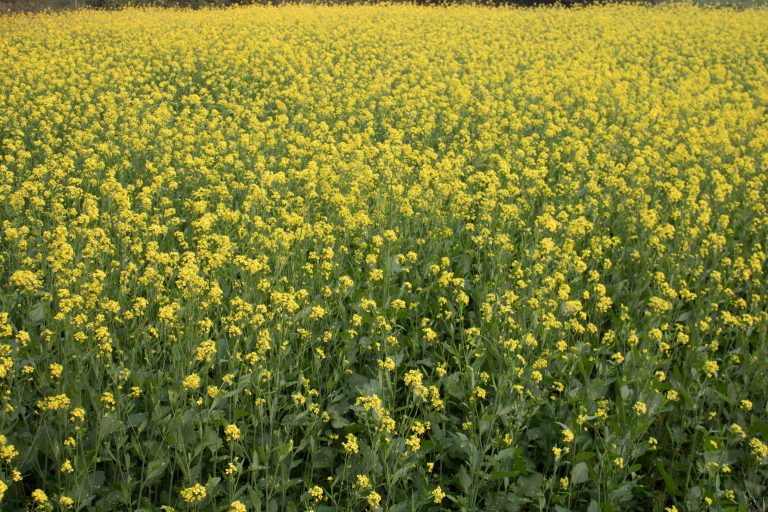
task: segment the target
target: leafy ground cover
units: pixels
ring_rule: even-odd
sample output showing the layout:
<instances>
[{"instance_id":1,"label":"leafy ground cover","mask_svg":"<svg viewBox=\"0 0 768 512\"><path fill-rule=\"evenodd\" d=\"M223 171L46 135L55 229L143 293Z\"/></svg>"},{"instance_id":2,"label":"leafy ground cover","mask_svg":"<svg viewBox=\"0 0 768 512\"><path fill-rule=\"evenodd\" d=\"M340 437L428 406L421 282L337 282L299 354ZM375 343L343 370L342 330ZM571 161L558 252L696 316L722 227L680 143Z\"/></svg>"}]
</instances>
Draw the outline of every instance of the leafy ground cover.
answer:
<instances>
[{"instance_id":1,"label":"leafy ground cover","mask_svg":"<svg viewBox=\"0 0 768 512\"><path fill-rule=\"evenodd\" d=\"M5 510L275 511L430 510L757 510L765 505L768 428L768 286L766 282L768 117L768 10L710 10L690 6L535 9L286 6L203 10L137 10L0 17L0 446L0 505Z\"/></svg>"}]
</instances>

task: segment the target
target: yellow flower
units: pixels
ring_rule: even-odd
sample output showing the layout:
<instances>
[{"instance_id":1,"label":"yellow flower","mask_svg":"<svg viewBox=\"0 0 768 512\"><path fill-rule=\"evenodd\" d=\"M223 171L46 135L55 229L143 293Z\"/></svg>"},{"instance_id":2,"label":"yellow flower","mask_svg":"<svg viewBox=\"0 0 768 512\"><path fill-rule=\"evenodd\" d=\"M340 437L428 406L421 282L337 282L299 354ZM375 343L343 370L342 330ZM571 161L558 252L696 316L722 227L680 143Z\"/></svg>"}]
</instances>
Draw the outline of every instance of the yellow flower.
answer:
<instances>
[{"instance_id":1,"label":"yellow flower","mask_svg":"<svg viewBox=\"0 0 768 512\"><path fill-rule=\"evenodd\" d=\"M112 393L108 392L104 392L101 396L101 401L105 408L105 409L114 411L115 409L116 402Z\"/></svg>"},{"instance_id":2,"label":"yellow flower","mask_svg":"<svg viewBox=\"0 0 768 512\"><path fill-rule=\"evenodd\" d=\"M757 459L761 461L767 457L768 457L768 446L761 440L757 438L752 438L749 443L752 455Z\"/></svg>"},{"instance_id":3,"label":"yellow flower","mask_svg":"<svg viewBox=\"0 0 768 512\"><path fill-rule=\"evenodd\" d=\"M43 410L48 410L55 411L68 408L70 403L70 400L66 394L61 394L53 396L45 397L45 398L37 402L37 407ZM77 410L82 410L80 409L74 409L71 414L72 414Z\"/></svg>"},{"instance_id":4,"label":"yellow flower","mask_svg":"<svg viewBox=\"0 0 768 512\"><path fill-rule=\"evenodd\" d=\"M6 464L10 464L13 459L19 455L18 451L13 444L8 444L5 436L0 435L0 459L4 461Z\"/></svg>"},{"instance_id":5,"label":"yellow flower","mask_svg":"<svg viewBox=\"0 0 768 512\"><path fill-rule=\"evenodd\" d=\"M236 441L240 439L241 435L241 431L237 426L233 424L229 424L224 430L225 436L228 441Z\"/></svg>"},{"instance_id":6,"label":"yellow flower","mask_svg":"<svg viewBox=\"0 0 768 512\"><path fill-rule=\"evenodd\" d=\"M196 482L193 486L183 489L180 494L182 499L187 503L198 503L205 499L206 495L207 495L206 488L200 484Z\"/></svg>"},{"instance_id":7,"label":"yellow flower","mask_svg":"<svg viewBox=\"0 0 768 512\"><path fill-rule=\"evenodd\" d=\"M408 438L405 442L406 446L410 448L413 453L416 453L420 449L421 439L415 434Z\"/></svg>"},{"instance_id":8,"label":"yellow flower","mask_svg":"<svg viewBox=\"0 0 768 512\"><path fill-rule=\"evenodd\" d=\"M569 429L564 429L562 430L563 442L567 444L571 443L574 439L574 435L572 431Z\"/></svg>"},{"instance_id":9,"label":"yellow flower","mask_svg":"<svg viewBox=\"0 0 768 512\"><path fill-rule=\"evenodd\" d=\"M69 509L69 508L73 508L75 503L73 499L67 496L63 495L59 497L58 502L61 507Z\"/></svg>"},{"instance_id":10,"label":"yellow flower","mask_svg":"<svg viewBox=\"0 0 768 512\"><path fill-rule=\"evenodd\" d=\"M319 306L313 306L310 313L309 317L313 319L320 319L324 317L326 313L326 311L323 307Z\"/></svg>"},{"instance_id":11,"label":"yellow flower","mask_svg":"<svg viewBox=\"0 0 768 512\"><path fill-rule=\"evenodd\" d=\"M74 472L74 468L72 465L71 461L68 459L64 461L64 462L61 466L60 471L63 473L72 473Z\"/></svg>"},{"instance_id":12,"label":"yellow flower","mask_svg":"<svg viewBox=\"0 0 768 512\"><path fill-rule=\"evenodd\" d=\"M368 494L367 499L367 501L370 508L374 509L378 507L379 507L381 500L381 495L374 491L372 491Z\"/></svg>"},{"instance_id":13,"label":"yellow flower","mask_svg":"<svg viewBox=\"0 0 768 512\"><path fill-rule=\"evenodd\" d=\"M441 503L443 499L447 496L443 491L440 486L437 486L432 492L433 499L433 503L437 504Z\"/></svg>"},{"instance_id":14,"label":"yellow flower","mask_svg":"<svg viewBox=\"0 0 768 512\"><path fill-rule=\"evenodd\" d=\"M239 501L233 501L230 505L228 512L247 512L247 508L246 505Z\"/></svg>"},{"instance_id":15,"label":"yellow flower","mask_svg":"<svg viewBox=\"0 0 768 512\"><path fill-rule=\"evenodd\" d=\"M188 390L193 390L197 389L200 385L201 379L196 373L192 373L185 378L182 382L183 387Z\"/></svg>"},{"instance_id":16,"label":"yellow flower","mask_svg":"<svg viewBox=\"0 0 768 512\"><path fill-rule=\"evenodd\" d=\"M12 285L17 287L28 293L34 292L42 286L41 282L33 272L26 270L18 270L11 275L9 281Z\"/></svg>"},{"instance_id":17,"label":"yellow flower","mask_svg":"<svg viewBox=\"0 0 768 512\"><path fill-rule=\"evenodd\" d=\"M715 375L719 370L719 362L712 360L707 360L704 364L704 370L707 376L707 377L711 378L715 376Z\"/></svg>"},{"instance_id":18,"label":"yellow flower","mask_svg":"<svg viewBox=\"0 0 768 512\"><path fill-rule=\"evenodd\" d=\"M199 362L205 362L210 363L217 350L216 344L213 340L208 340L203 342L196 348L195 353L195 360Z\"/></svg>"},{"instance_id":19,"label":"yellow flower","mask_svg":"<svg viewBox=\"0 0 768 512\"><path fill-rule=\"evenodd\" d=\"M376 362L379 367L391 372L395 370L396 366L394 361L391 357L387 357L385 360L380 359Z\"/></svg>"},{"instance_id":20,"label":"yellow flower","mask_svg":"<svg viewBox=\"0 0 768 512\"><path fill-rule=\"evenodd\" d=\"M417 386L422 385L422 381L423 377L421 372L418 370L409 370L404 377L404 384L407 386Z\"/></svg>"},{"instance_id":21,"label":"yellow flower","mask_svg":"<svg viewBox=\"0 0 768 512\"><path fill-rule=\"evenodd\" d=\"M52 378L56 379L60 377L62 375L64 368L62 365L54 363L55 364L50 364L49 367L50 373Z\"/></svg>"},{"instance_id":22,"label":"yellow flower","mask_svg":"<svg viewBox=\"0 0 768 512\"><path fill-rule=\"evenodd\" d=\"M354 434L350 433L346 435L346 441L341 444L347 454L355 454L359 453L358 440Z\"/></svg>"},{"instance_id":23,"label":"yellow flower","mask_svg":"<svg viewBox=\"0 0 768 512\"><path fill-rule=\"evenodd\" d=\"M44 491L40 489L37 489L32 492L31 496L35 503L38 507L42 507L46 505L48 501L48 497Z\"/></svg>"},{"instance_id":24,"label":"yellow flower","mask_svg":"<svg viewBox=\"0 0 768 512\"><path fill-rule=\"evenodd\" d=\"M324 493L323 489L319 486L316 485L311 488L310 488L308 492L310 496L311 497L316 501L321 501L324 497Z\"/></svg>"}]
</instances>

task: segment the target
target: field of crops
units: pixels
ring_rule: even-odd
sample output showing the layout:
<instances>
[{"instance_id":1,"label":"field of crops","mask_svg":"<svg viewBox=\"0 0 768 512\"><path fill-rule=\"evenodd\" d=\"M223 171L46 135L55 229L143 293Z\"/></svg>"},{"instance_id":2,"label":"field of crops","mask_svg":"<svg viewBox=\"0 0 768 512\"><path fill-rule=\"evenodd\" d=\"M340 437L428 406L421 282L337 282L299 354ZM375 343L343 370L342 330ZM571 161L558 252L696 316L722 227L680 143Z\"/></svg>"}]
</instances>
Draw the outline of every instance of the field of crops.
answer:
<instances>
[{"instance_id":1,"label":"field of crops","mask_svg":"<svg viewBox=\"0 0 768 512\"><path fill-rule=\"evenodd\" d=\"M288 6L191 11L136 10L4 16L0 20L0 510L269 511L535 511L758 511L768 505L768 262L768 10L709 10L692 7L549 9Z\"/></svg>"}]
</instances>

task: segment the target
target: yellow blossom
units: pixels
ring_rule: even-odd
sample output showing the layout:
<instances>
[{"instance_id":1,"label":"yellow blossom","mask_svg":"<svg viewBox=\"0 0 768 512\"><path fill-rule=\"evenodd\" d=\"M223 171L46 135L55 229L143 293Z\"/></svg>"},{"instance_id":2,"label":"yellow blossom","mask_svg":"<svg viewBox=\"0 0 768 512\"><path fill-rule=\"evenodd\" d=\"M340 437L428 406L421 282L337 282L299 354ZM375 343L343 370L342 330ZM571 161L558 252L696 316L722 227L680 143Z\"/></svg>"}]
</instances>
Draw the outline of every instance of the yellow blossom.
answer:
<instances>
[{"instance_id":1,"label":"yellow blossom","mask_svg":"<svg viewBox=\"0 0 768 512\"><path fill-rule=\"evenodd\" d=\"M241 433L240 429L234 424L228 424L224 430L225 436L228 441L236 441L240 439Z\"/></svg>"},{"instance_id":2,"label":"yellow blossom","mask_svg":"<svg viewBox=\"0 0 768 512\"><path fill-rule=\"evenodd\" d=\"M359 453L358 440L354 434L350 433L346 435L346 441L342 443L343 448L347 454L355 454Z\"/></svg>"},{"instance_id":3,"label":"yellow blossom","mask_svg":"<svg viewBox=\"0 0 768 512\"><path fill-rule=\"evenodd\" d=\"M201 380L197 374L193 373L184 378L182 382L182 386L186 389L190 390L194 390L199 387Z\"/></svg>"},{"instance_id":4,"label":"yellow blossom","mask_svg":"<svg viewBox=\"0 0 768 512\"><path fill-rule=\"evenodd\" d=\"M207 496L206 488L200 484L196 482L193 486L182 489L180 493L181 498L187 503L198 503L202 501Z\"/></svg>"},{"instance_id":5,"label":"yellow blossom","mask_svg":"<svg viewBox=\"0 0 768 512\"><path fill-rule=\"evenodd\" d=\"M247 508L245 504L244 504L240 501L237 500L232 502L231 501L228 512L247 512Z\"/></svg>"},{"instance_id":6,"label":"yellow blossom","mask_svg":"<svg viewBox=\"0 0 768 512\"><path fill-rule=\"evenodd\" d=\"M433 502L437 504L441 503L443 499L447 496L443 491L440 486L439 486L432 490L432 492Z\"/></svg>"}]
</instances>

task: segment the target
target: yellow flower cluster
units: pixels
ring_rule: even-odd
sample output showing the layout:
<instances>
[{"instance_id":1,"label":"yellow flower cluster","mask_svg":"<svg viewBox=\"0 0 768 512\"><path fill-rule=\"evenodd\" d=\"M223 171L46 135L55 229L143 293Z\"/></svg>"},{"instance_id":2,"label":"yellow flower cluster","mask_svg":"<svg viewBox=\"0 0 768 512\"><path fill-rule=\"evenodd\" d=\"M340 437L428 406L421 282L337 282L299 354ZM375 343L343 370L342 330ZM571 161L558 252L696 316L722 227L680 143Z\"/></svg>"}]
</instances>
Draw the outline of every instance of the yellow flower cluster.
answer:
<instances>
[{"instance_id":1,"label":"yellow flower cluster","mask_svg":"<svg viewBox=\"0 0 768 512\"><path fill-rule=\"evenodd\" d=\"M69 408L70 402L69 397L65 394L60 394L53 396L48 396L42 399L37 402L37 407L42 410L48 410L55 411Z\"/></svg>"},{"instance_id":2,"label":"yellow flower cluster","mask_svg":"<svg viewBox=\"0 0 768 512\"><path fill-rule=\"evenodd\" d=\"M766 9L707 9L686 5L516 9L473 6L257 6L192 10L132 9L0 16L0 441L0 499L4 510L100 509L137 510L357 509L575 510L602 509L748 509L765 486L768 295L768 70Z\"/></svg>"},{"instance_id":3,"label":"yellow flower cluster","mask_svg":"<svg viewBox=\"0 0 768 512\"><path fill-rule=\"evenodd\" d=\"M235 441L239 440L241 436L240 428L233 424L229 424L224 430L225 435L227 440L231 441Z\"/></svg>"},{"instance_id":4,"label":"yellow flower cluster","mask_svg":"<svg viewBox=\"0 0 768 512\"><path fill-rule=\"evenodd\" d=\"M202 501L207 495L206 488L197 482L196 484L190 487L181 490L180 495L183 500L187 503L197 503Z\"/></svg>"}]
</instances>

